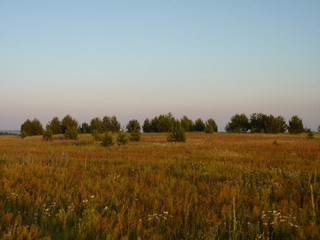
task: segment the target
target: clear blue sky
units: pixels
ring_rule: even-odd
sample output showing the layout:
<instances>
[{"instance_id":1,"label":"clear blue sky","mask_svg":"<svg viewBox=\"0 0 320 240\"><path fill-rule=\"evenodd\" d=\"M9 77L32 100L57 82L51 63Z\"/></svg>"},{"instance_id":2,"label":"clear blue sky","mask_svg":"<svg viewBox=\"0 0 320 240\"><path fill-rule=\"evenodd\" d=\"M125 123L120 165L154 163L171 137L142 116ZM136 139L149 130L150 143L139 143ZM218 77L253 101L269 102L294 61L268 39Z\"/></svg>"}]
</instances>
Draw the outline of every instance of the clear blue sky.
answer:
<instances>
[{"instance_id":1,"label":"clear blue sky","mask_svg":"<svg viewBox=\"0 0 320 240\"><path fill-rule=\"evenodd\" d=\"M215 118L221 131L234 113L262 112L267 114L282 115L287 119L296 114L302 117L305 125L315 130L320 123L320 0L297 1L293 0L246 1L77 1L12 0L0 2L0 129L19 129L22 122L37 117L44 125L55 116L62 117L69 113L80 122L89 121L95 116L116 115L124 126L130 118L142 121L147 117L151 118L158 114L170 112L179 117L185 114L191 118Z\"/></svg>"}]
</instances>

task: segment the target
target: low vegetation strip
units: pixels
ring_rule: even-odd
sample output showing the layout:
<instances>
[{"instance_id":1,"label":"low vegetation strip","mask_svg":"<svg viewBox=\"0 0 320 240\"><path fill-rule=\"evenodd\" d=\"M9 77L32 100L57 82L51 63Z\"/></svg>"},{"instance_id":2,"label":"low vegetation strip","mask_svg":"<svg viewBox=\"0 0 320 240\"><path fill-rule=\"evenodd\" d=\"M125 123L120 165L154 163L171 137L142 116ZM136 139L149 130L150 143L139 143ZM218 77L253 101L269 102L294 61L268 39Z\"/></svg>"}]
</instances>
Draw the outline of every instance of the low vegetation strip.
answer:
<instances>
[{"instance_id":1,"label":"low vegetation strip","mask_svg":"<svg viewBox=\"0 0 320 240\"><path fill-rule=\"evenodd\" d=\"M317 133L311 140L304 135L268 134L186 133L186 142L167 142L167 133L141 133L141 140L123 145L115 144L107 148L94 140L92 134L81 134L76 142L55 137L50 142L43 141L42 136L34 136L23 139L17 136L4 135L0 137L0 239L7 239L320 239L320 218L319 214L320 200L320 137ZM116 140L116 132L112 136Z\"/></svg>"}]
</instances>

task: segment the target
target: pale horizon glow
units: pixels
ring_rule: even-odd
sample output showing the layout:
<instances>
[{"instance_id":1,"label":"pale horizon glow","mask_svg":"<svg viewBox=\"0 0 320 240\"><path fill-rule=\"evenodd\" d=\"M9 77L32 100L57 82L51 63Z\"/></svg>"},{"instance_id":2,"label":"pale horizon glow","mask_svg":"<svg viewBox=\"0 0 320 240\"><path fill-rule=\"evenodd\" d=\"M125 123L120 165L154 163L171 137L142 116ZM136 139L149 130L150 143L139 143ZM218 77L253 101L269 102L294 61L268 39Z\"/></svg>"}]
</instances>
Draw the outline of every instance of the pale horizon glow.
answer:
<instances>
[{"instance_id":1,"label":"pale horizon glow","mask_svg":"<svg viewBox=\"0 0 320 240\"><path fill-rule=\"evenodd\" d=\"M194 120L199 117L203 119L214 118L221 132L232 115L239 113L263 113L283 116L288 120L294 115L301 117L305 126L315 131L320 123L320 26L320 1L314 1L225 1L221 2L209 1L115 1L29 1L1 1L0 6L0 130L20 129L21 124L27 119L38 118L44 126L55 116L62 118L69 113L81 123L88 122L94 117L116 115L123 126L131 119L138 119L142 125L144 119L171 112L180 119L184 114Z\"/></svg>"}]
</instances>

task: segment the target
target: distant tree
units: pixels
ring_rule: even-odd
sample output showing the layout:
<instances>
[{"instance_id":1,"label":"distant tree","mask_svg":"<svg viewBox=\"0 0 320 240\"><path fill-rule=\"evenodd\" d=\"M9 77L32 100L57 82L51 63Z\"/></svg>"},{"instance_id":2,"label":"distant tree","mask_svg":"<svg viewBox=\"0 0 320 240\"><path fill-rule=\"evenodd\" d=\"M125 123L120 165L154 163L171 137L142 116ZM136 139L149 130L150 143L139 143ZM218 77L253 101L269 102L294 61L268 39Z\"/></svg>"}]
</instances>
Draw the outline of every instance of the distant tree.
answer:
<instances>
[{"instance_id":1,"label":"distant tree","mask_svg":"<svg viewBox=\"0 0 320 240\"><path fill-rule=\"evenodd\" d=\"M95 141L102 141L103 137L103 134L98 132L95 130L94 129L91 133Z\"/></svg>"},{"instance_id":2,"label":"distant tree","mask_svg":"<svg viewBox=\"0 0 320 240\"><path fill-rule=\"evenodd\" d=\"M146 118L142 126L143 132L147 133L152 132L152 129L150 120L147 118Z\"/></svg>"},{"instance_id":3,"label":"distant tree","mask_svg":"<svg viewBox=\"0 0 320 240\"><path fill-rule=\"evenodd\" d=\"M231 117L231 121L226 124L225 130L228 132L247 132L249 128L249 122L248 117L244 114L237 114Z\"/></svg>"},{"instance_id":4,"label":"distant tree","mask_svg":"<svg viewBox=\"0 0 320 240\"><path fill-rule=\"evenodd\" d=\"M141 129L140 124L138 120L132 119L134 120L130 120L126 127L126 128L129 133L135 131L133 130L138 131L140 132Z\"/></svg>"},{"instance_id":5,"label":"distant tree","mask_svg":"<svg viewBox=\"0 0 320 240\"><path fill-rule=\"evenodd\" d=\"M87 133L91 133L92 131L91 132L91 127L88 123L84 122L84 124L83 122L80 128L81 133L85 133L83 134Z\"/></svg>"},{"instance_id":6,"label":"distant tree","mask_svg":"<svg viewBox=\"0 0 320 240\"><path fill-rule=\"evenodd\" d=\"M270 122L272 118L275 118L271 115L269 116L265 114L261 113L252 113L250 117L250 131L254 133L268 133L269 122Z\"/></svg>"},{"instance_id":7,"label":"distant tree","mask_svg":"<svg viewBox=\"0 0 320 240\"><path fill-rule=\"evenodd\" d=\"M114 143L112 135L110 132L106 132L103 138L102 139L101 145L105 147L114 145Z\"/></svg>"},{"instance_id":8,"label":"distant tree","mask_svg":"<svg viewBox=\"0 0 320 240\"><path fill-rule=\"evenodd\" d=\"M104 131L103 121L100 118L96 117L92 119L90 123L91 131L95 131L99 133L105 132Z\"/></svg>"},{"instance_id":9,"label":"distant tree","mask_svg":"<svg viewBox=\"0 0 320 240\"><path fill-rule=\"evenodd\" d=\"M205 124L205 130L204 128L205 133L210 133L217 132L218 130L217 124L216 124L215 120L210 118L210 119L207 120Z\"/></svg>"},{"instance_id":10,"label":"distant tree","mask_svg":"<svg viewBox=\"0 0 320 240\"><path fill-rule=\"evenodd\" d=\"M32 132L31 135L42 135L43 131L43 129L42 125L38 119L36 118L34 118L34 119L31 123Z\"/></svg>"},{"instance_id":11,"label":"distant tree","mask_svg":"<svg viewBox=\"0 0 320 240\"><path fill-rule=\"evenodd\" d=\"M108 117L110 116L105 116L102 121L103 123L103 127L105 132L117 132L119 131L121 127L120 122L117 120L116 116Z\"/></svg>"},{"instance_id":12,"label":"distant tree","mask_svg":"<svg viewBox=\"0 0 320 240\"><path fill-rule=\"evenodd\" d=\"M173 117L172 113L168 113L166 114L162 114L157 117L155 117L151 123L152 127L155 133L156 132L169 132L173 125L175 120L174 115Z\"/></svg>"},{"instance_id":13,"label":"distant tree","mask_svg":"<svg viewBox=\"0 0 320 240\"><path fill-rule=\"evenodd\" d=\"M303 123L301 118L300 118L296 115L294 116L289 120L288 129L289 133L293 134L297 134L302 133L304 132L304 128Z\"/></svg>"},{"instance_id":14,"label":"distant tree","mask_svg":"<svg viewBox=\"0 0 320 240\"><path fill-rule=\"evenodd\" d=\"M200 132L204 131L205 127L205 125L204 121L200 118L199 118L196 120L195 121L193 129L196 131Z\"/></svg>"},{"instance_id":15,"label":"distant tree","mask_svg":"<svg viewBox=\"0 0 320 240\"><path fill-rule=\"evenodd\" d=\"M320 124L318 127L318 132L320 132Z\"/></svg>"},{"instance_id":16,"label":"distant tree","mask_svg":"<svg viewBox=\"0 0 320 240\"><path fill-rule=\"evenodd\" d=\"M269 133L282 133L286 132L287 128L287 125L285 119L281 116L279 116L275 118L271 118L269 125Z\"/></svg>"},{"instance_id":17,"label":"distant tree","mask_svg":"<svg viewBox=\"0 0 320 240\"><path fill-rule=\"evenodd\" d=\"M24 134L22 135L31 136L32 134L32 123L28 118L21 126L21 133L23 132Z\"/></svg>"},{"instance_id":18,"label":"distant tree","mask_svg":"<svg viewBox=\"0 0 320 240\"><path fill-rule=\"evenodd\" d=\"M184 116L180 119L181 125L185 131L189 132L193 130L193 125L194 125L193 121L186 116Z\"/></svg>"},{"instance_id":19,"label":"distant tree","mask_svg":"<svg viewBox=\"0 0 320 240\"><path fill-rule=\"evenodd\" d=\"M54 117L46 126L47 131L49 129L51 129L53 135L54 134L60 134L61 132L61 123L58 117Z\"/></svg>"},{"instance_id":20,"label":"distant tree","mask_svg":"<svg viewBox=\"0 0 320 240\"><path fill-rule=\"evenodd\" d=\"M78 128L74 127L68 127L66 130L65 135L64 133L65 139L73 140L77 140L78 136Z\"/></svg>"},{"instance_id":21,"label":"distant tree","mask_svg":"<svg viewBox=\"0 0 320 240\"><path fill-rule=\"evenodd\" d=\"M172 142L184 142L186 141L185 132L184 128L182 126L180 121L175 121L167 137L167 141Z\"/></svg>"},{"instance_id":22,"label":"distant tree","mask_svg":"<svg viewBox=\"0 0 320 240\"><path fill-rule=\"evenodd\" d=\"M67 129L72 128L78 129L78 122L69 115L67 115L62 119L61 124L61 131L64 135L66 133Z\"/></svg>"},{"instance_id":23,"label":"distant tree","mask_svg":"<svg viewBox=\"0 0 320 240\"><path fill-rule=\"evenodd\" d=\"M43 132L43 141L51 141L53 138L53 133L50 127L48 128L44 131Z\"/></svg>"},{"instance_id":24,"label":"distant tree","mask_svg":"<svg viewBox=\"0 0 320 240\"><path fill-rule=\"evenodd\" d=\"M118 132L117 139L117 143L119 146L127 144L129 141L129 140L128 136L126 132L122 130L119 130Z\"/></svg>"}]
</instances>

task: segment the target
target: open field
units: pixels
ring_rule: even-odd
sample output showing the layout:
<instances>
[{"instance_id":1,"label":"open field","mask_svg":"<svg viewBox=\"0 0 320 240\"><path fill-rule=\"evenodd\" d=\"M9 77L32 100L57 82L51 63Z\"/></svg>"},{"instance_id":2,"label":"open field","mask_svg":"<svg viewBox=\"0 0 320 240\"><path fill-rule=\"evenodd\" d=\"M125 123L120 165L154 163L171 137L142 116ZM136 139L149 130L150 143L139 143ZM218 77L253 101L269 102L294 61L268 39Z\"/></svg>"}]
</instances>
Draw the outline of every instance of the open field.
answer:
<instances>
[{"instance_id":1,"label":"open field","mask_svg":"<svg viewBox=\"0 0 320 240\"><path fill-rule=\"evenodd\" d=\"M142 142L132 142L125 146L114 146L106 148L93 141L91 135L81 135L78 141L63 141L43 142L41 137L28 137L23 140L15 136L0 136L0 239L7 239L320 239L320 136L316 135L315 139L307 139L305 135L224 134L188 133L186 143L167 143L165 134L142 134Z\"/></svg>"}]
</instances>

